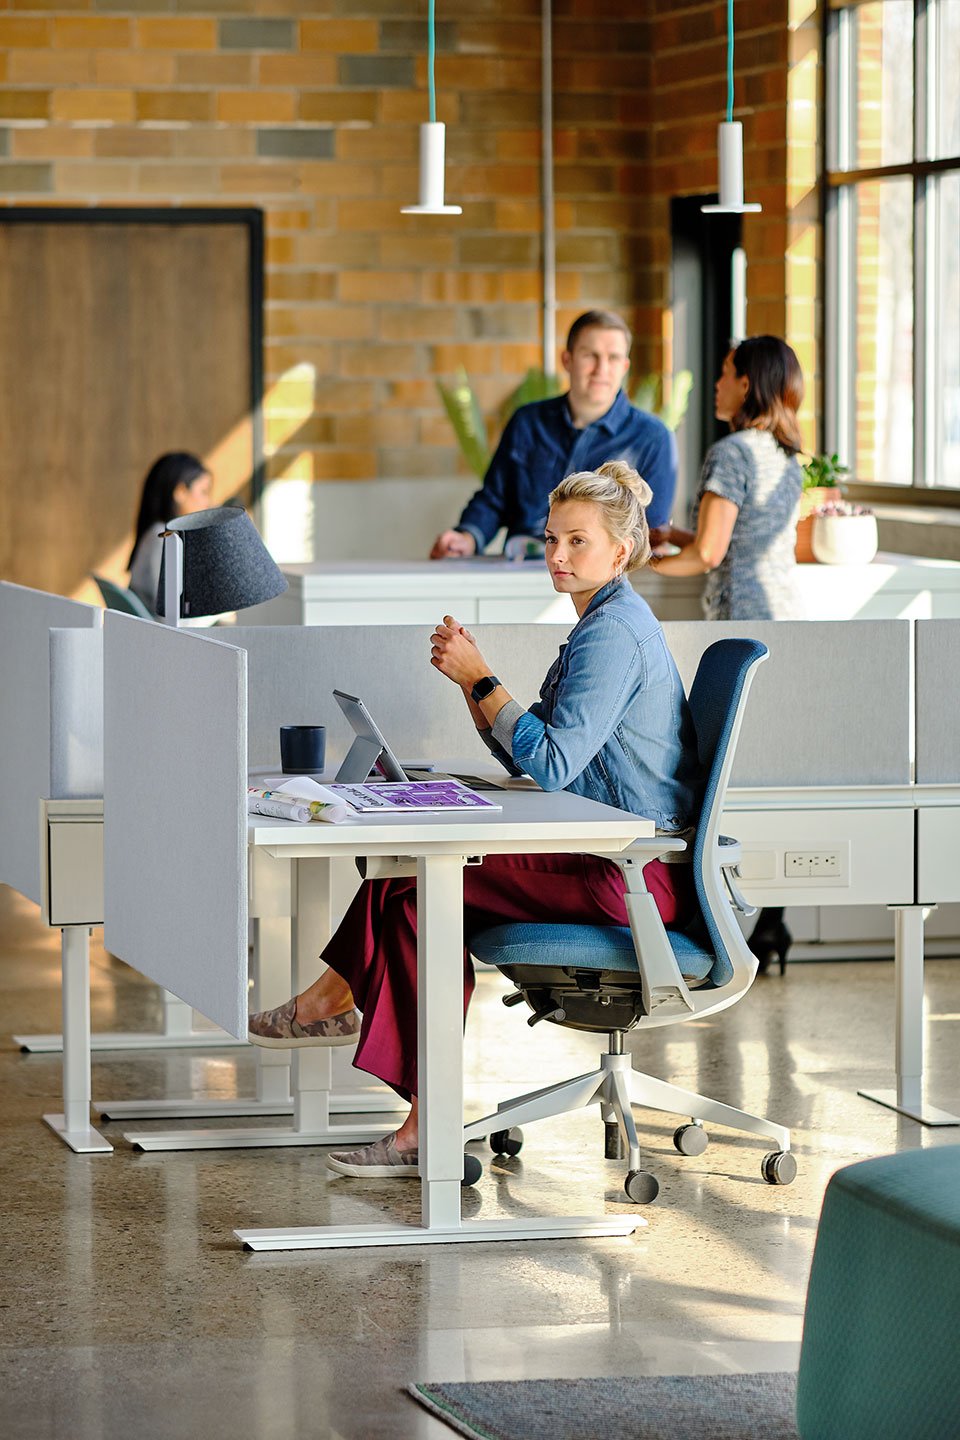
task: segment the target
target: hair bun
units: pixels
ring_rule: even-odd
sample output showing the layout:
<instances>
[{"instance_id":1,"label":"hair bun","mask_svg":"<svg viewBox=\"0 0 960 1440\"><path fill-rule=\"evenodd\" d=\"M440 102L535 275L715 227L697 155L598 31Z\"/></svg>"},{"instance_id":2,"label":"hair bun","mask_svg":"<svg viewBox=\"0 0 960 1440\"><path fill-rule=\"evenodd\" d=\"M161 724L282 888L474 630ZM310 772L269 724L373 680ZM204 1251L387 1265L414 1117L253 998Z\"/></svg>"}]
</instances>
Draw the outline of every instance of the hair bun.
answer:
<instances>
[{"instance_id":1,"label":"hair bun","mask_svg":"<svg viewBox=\"0 0 960 1440\"><path fill-rule=\"evenodd\" d=\"M652 500L652 489L636 470L623 460L608 461L600 466L597 473L611 480L633 494L641 506L646 508Z\"/></svg>"}]
</instances>

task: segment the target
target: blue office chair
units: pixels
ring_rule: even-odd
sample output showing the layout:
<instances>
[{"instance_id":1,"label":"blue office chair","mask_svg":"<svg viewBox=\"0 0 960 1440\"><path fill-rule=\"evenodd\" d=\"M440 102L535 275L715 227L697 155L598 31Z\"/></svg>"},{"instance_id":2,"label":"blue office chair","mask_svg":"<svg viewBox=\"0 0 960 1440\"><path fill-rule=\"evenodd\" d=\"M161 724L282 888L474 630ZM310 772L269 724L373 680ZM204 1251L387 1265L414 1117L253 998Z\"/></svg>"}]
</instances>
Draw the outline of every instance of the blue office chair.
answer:
<instances>
[{"instance_id":1,"label":"blue office chair","mask_svg":"<svg viewBox=\"0 0 960 1440\"><path fill-rule=\"evenodd\" d=\"M100 575L93 573L92 577L98 587L107 608L138 617L152 620L156 618L137 594L131 590L121 586Z\"/></svg>"},{"instance_id":2,"label":"blue office chair","mask_svg":"<svg viewBox=\"0 0 960 1440\"><path fill-rule=\"evenodd\" d=\"M751 986L758 968L731 910L756 913L741 897L735 881L740 846L718 830L750 684L768 652L761 642L727 638L713 644L703 653L689 698L707 783L693 851L693 872L701 916L685 930L666 929L642 879L642 867L652 859L685 848L684 840L657 838L637 842L621 854L607 856L624 871L629 927L509 923L470 936L470 950L479 961L498 967L518 988L503 999L507 1006L526 1002L533 1012L529 1025L545 1021L609 1035L608 1049L595 1071L500 1104L496 1113L465 1127L465 1140L489 1135L494 1153L517 1154L523 1141L517 1126L597 1103L605 1123L606 1158L622 1159L625 1145L630 1160L624 1191L637 1204L654 1200L660 1187L654 1176L642 1169L632 1105L692 1117L674 1133L675 1147L684 1155L701 1155L707 1144L704 1120L773 1139L778 1148L764 1157L761 1174L769 1184L789 1184L797 1173L787 1128L634 1070L623 1043L624 1032L706 1018L736 1003Z\"/></svg>"}]
</instances>

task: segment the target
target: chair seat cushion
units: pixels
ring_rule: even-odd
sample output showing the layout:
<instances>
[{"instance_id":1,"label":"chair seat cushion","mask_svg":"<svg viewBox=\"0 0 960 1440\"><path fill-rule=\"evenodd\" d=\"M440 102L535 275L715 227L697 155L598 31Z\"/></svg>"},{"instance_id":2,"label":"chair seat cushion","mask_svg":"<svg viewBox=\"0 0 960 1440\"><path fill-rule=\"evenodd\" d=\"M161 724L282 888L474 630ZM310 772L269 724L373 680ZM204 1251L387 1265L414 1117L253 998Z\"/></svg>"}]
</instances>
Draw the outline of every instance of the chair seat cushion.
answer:
<instances>
[{"instance_id":1,"label":"chair seat cushion","mask_svg":"<svg viewBox=\"0 0 960 1440\"><path fill-rule=\"evenodd\" d=\"M471 953L483 963L501 967L558 967L639 973L630 927L512 922L481 931L469 938ZM668 929L666 933L684 979L702 981L710 974L715 957L683 932Z\"/></svg>"}]
</instances>

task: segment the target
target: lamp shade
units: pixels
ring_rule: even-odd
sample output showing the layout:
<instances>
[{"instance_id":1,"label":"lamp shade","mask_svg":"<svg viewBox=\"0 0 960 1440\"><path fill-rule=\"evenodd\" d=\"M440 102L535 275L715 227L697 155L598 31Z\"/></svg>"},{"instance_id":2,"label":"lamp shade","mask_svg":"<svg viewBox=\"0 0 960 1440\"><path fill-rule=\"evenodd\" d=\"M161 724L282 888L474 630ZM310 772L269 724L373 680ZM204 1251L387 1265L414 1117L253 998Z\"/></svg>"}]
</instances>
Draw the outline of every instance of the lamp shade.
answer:
<instances>
[{"instance_id":1,"label":"lamp shade","mask_svg":"<svg viewBox=\"0 0 960 1440\"><path fill-rule=\"evenodd\" d=\"M761 204L744 202L743 155L743 138L741 121L729 121L718 124L719 203L701 206L702 213L741 213L760 212Z\"/></svg>"},{"instance_id":2,"label":"lamp shade","mask_svg":"<svg viewBox=\"0 0 960 1440\"><path fill-rule=\"evenodd\" d=\"M445 184L444 168L445 144L445 124L437 122L429 122L420 125L420 153L419 198L418 204L402 208L402 214L417 214L458 215L463 212L460 206L446 204L444 196Z\"/></svg>"},{"instance_id":3,"label":"lamp shade","mask_svg":"<svg viewBox=\"0 0 960 1440\"><path fill-rule=\"evenodd\" d=\"M170 522L168 529L181 537L183 544L183 588L181 600L181 618L203 617L241 609L270 600L287 589L287 584L247 513L239 507L221 507L183 516ZM165 615L165 557L161 565L157 614Z\"/></svg>"}]
</instances>

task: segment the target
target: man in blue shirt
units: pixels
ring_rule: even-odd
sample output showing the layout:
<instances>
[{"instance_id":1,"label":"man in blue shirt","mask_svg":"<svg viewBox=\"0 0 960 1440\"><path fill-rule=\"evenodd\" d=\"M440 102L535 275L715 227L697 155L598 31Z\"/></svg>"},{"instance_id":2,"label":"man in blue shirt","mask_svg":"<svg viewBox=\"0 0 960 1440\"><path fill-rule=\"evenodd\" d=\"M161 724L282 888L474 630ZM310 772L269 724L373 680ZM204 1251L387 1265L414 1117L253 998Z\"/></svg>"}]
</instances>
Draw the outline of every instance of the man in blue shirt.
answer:
<instances>
[{"instance_id":1,"label":"man in blue shirt","mask_svg":"<svg viewBox=\"0 0 960 1440\"><path fill-rule=\"evenodd\" d=\"M676 450L671 433L658 419L633 407L621 387L629 367L630 331L623 319L612 312L592 309L573 322L561 360L570 382L567 395L523 406L509 420L481 487L467 504L456 527L440 534L433 545L430 559L479 554L504 525L508 535L543 536L550 492L567 474L595 469L605 461L622 459L638 470L654 492L647 514L653 544L661 538L656 532L669 525L676 484Z\"/></svg>"}]
</instances>

